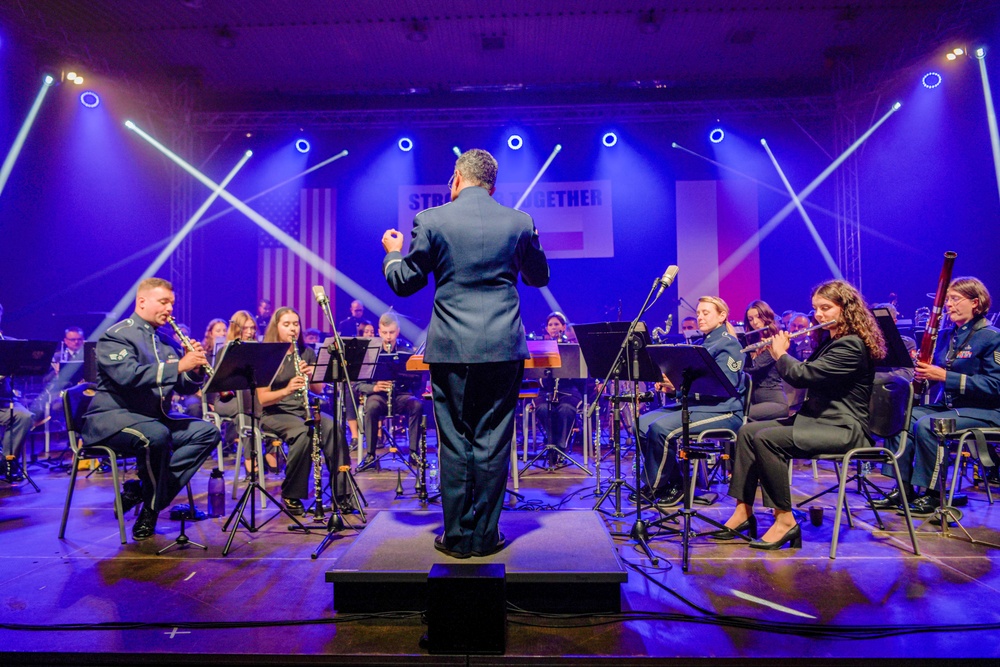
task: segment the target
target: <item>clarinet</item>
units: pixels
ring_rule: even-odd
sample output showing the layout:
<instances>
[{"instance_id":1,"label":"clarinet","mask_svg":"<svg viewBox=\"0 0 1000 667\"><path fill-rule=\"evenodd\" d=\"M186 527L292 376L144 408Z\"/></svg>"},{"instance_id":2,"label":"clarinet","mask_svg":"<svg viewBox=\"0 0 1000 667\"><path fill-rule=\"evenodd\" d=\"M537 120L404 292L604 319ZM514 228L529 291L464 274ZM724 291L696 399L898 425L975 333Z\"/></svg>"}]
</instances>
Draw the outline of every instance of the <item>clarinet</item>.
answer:
<instances>
[{"instance_id":1,"label":"clarinet","mask_svg":"<svg viewBox=\"0 0 1000 667\"><path fill-rule=\"evenodd\" d=\"M428 496L426 482L427 456L426 429L426 417L424 416L421 421L421 436L419 440L418 463L418 473L415 488L417 497L420 501L427 502Z\"/></svg>"},{"instance_id":2,"label":"clarinet","mask_svg":"<svg viewBox=\"0 0 1000 667\"><path fill-rule=\"evenodd\" d=\"M321 445L321 426L319 397L316 396L312 414L317 415L310 425L311 437L315 501L314 512L314 519L320 521L324 519L322 472L323 460ZM309 413L309 400L307 395L306 403L307 407L307 416ZM335 496L335 489L331 491Z\"/></svg>"}]
</instances>

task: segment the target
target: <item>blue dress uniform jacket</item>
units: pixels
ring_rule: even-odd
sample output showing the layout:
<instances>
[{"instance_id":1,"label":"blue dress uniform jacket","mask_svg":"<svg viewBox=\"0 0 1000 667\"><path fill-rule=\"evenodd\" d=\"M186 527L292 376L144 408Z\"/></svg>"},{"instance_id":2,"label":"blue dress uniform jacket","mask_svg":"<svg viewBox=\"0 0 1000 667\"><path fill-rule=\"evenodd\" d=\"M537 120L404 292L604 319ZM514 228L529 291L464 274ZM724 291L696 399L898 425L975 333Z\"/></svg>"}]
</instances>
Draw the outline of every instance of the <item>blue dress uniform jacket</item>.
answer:
<instances>
[{"instance_id":1,"label":"blue dress uniform jacket","mask_svg":"<svg viewBox=\"0 0 1000 667\"><path fill-rule=\"evenodd\" d=\"M805 362L799 362L787 354L777 360L776 365L783 379L794 388L808 389L807 398L794 418L793 427L794 445L806 452L829 453L846 452L855 447L866 446L872 442L869 430L869 404L874 381L875 365L867 348L859 336L851 334L823 342Z\"/></svg>"},{"instance_id":2,"label":"blue dress uniform jacket","mask_svg":"<svg viewBox=\"0 0 1000 667\"><path fill-rule=\"evenodd\" d=\"M482 187L466 187L453 202L421 212L415 217L409 253L404 257L398 252L388 252L383 262L383 271L391 288L398 296L409 296L427 285L429 276L434 275L436 288L433 312L429 327L424 358L427 363L483 363L529 359L516 286L519 273L528 286L543 287L549 283L549 269L530 215L500 205Z\"/></svg>"},{"instance_id":3,"label":"blue dress uniform jacket","mask_svg":"<svg viewBox=\"0 0 1000 667\"><path fill-rule=\"evenodd\" d=\"M200 388L200 383L187 373L178 374L179 351L173 342L135 314L130 318L114 325L99 339L96 349L98 364L97 392L92 400L85 419L82 436L86 444L93 444L112 436L124 428L148 421L161 421L166 418L185 419L183 415L170 413L171 397L174 392L184 395L195 394Z\"/></svg>"},{"instance_id":4,"label":"blue dress uniform jacket","mask_svg":"<svg viewBox=\"0 0 1000 667\"><path fill-rule=\"evenodd\" d=\"M741 392L745 385L745 377L743 371L744 354L737 338L729 334L725 326L720 326L706 335L702 344L712 355L716 362L726 375L729 382ZM718 413L733 413L742 419L743 403L741 397L715 397L698 394L691 397L690 408L691 412Z\"/></svg>"}]
</instances>

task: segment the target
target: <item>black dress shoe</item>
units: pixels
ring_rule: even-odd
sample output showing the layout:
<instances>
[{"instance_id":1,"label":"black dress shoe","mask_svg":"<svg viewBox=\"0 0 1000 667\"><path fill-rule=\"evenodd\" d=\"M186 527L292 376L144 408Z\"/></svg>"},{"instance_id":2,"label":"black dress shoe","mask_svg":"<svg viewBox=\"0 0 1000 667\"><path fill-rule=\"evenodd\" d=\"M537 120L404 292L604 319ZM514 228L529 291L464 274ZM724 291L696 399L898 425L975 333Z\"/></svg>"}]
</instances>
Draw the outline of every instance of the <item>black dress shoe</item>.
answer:
<instances>
[{"instance_id":1,"label":"black dress shoe","mask_svg":"<svg viewBox=\"0 0 1000 667\"><path fill-rule=\"evenodd\" d=\"M124 482L121 494L121 501L123 513L127 513L143 501L141 490L141 482L137 479Z\"/></svg>"},{"instance_id":2,"label":"black dress shoe","mask_svg":"<svg viewBox=\"0 0 1000 667\"><path fill-rule=\"evenodd\" d=\"M790 544L790 548L801 548L802 542L800 524L796 524L791 528L780 538L776 541L772 542L768 542L761 540L755 540L749 543L750 548L765 550L778 550L786 544Z\"/></svg>"},{"instance_id":3,"label":"black dress shoe","mask_svg":"<svg viewBox=\"0 0 1000 667\"><path fill-rule=\"evenodd\" d=\"M933 515L936 510L940 507L940 502L937 494L928 494L915 499L910 505L910 515L920 517ZM902 513L901 509L898 513Z\"/></svg>"},{"instance_id":4,"label":"black dress shoe","mask_svg":"<svg viewBox=\"0 0 1000 667\"><path fill-rule=\"evenodd\" d=\"M748 533L749 537L756 540L758 532L758 526L756 516L752 514L746 520L734 528L725 528L705 533L710 539L721 540L731 540L736 539L743 533Z\"/></svg>"},{"instance_id":5,"label":"black dress shoe","mask_svg":"<svg viewBox=\"0 0 1000 667\"><path fill-rule=\"evenodd\" d=\"M656 492L654 496L654 503L660 506L671 507L680 504L684 495L683 488L675 486L669 486L664 489Z\"/></svg>"},{"instance_id":6,"label":"black dress shoe","mask_svg":"<svg viewBox=\"0 0 1000 667\"><path fill-rule=\"evenodd\" d=\"M648 502L652 502L653 498L652 492L649 486L644 484L640 487L639 492L643 500ZM628 494L627 500L633 503L636 501L636 493L633 491Z\"/></svg>"},{"instance_id":7,"label":"black dress shoe","mask_svg":"<svg viewBox=\"0 0 1000 667\"><path fill-rule=\"evenodd\" d=\"M132 529L132 536L135 541L143 541L155 535L155 530L158 514L144 504Z\"/></svg>"},{"instance_id":8,"label":"black dress shoe","mask_svg":"<svg viewBox=\"0 0 1000 667\"><path fill-rule=\"evenodd\" d=\"M370 468L375 465L377 461L376 457L371 453L365 455L361 461L357 466L355 472L361 472Z\"/></svg>"},{"instance_id":9,"label":"black dress shoe","mask_svg":"<svg viewBox=\"0 0 1000 667\"><path fill-rule=\"evenodd\" d=\"M444 535L437 535L434 540L434 548L445 555L458 559L466 559L473 555L469 552L464 552L453 550L447 547L444 542Z\"/></svg>"},{"instance_id":10,"label":"black dress shoe","mask_svg":"<svg viewBox=\"0 0 1000 667\"><path fill-rule=\"evenodd\" d=\"M355 504L351 496L341 496L336 499L337 506L342 513L349 514L357 513L358 509Z\"/></svg>"},{"instance_id":11,"label":"black dress shoe","mask_svg":"<svg viewBox=\"0 0 1000 667\"><path fill-rule=\"evenodd\" d=\"M908 490L901 491L899 487L896 487L882 499L872 501L871 506L877 510L885 510L899 508L904 500L911 501L913 496L912 491Z\"/></svg>"},{"instance_id":12,"label":"black dress shoe","mask_svg":"<svg viewBox=\"0 0 1000 667\"><path fill-rule=\"evenodd\" d=\"M503 533L499 532L498 540L495 546L489 550L481 552L473 550L470 554L475 557L483 557L491 555L498 552L504 548L506 544L506 540Z\"/></svg>"},{"instance_id":13,"label":"black dress shoe","mask_svg":"<svg viewBox=\"0 0 1000 667\"><path fill-rule=\"evenodd\" d=\"M282 497L282 502L286 511L293 516L302 516L305 514L303 503L298 499Z\"/></svg>"}]
</instances>

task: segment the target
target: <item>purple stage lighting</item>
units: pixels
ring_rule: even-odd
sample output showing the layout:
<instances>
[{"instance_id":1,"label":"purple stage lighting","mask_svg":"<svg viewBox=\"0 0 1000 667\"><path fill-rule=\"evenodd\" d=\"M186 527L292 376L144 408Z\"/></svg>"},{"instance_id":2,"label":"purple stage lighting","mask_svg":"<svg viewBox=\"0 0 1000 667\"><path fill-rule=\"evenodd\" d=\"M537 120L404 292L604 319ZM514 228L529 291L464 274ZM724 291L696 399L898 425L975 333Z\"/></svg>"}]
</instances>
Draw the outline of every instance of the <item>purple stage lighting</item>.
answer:
<instances>
[{"instance_id":1,"label":"purple stage lighting","mask_svg":"<svg viewBox=\"0 0 1000 667\"><path fill-rule=\"evenodd\" d=\"M516 134L513 134L508 138L507 143L508 147L513 150L519 150L523 145L523 140L521 136Z\"/></svg>"},{"instance_id":2,"label":"purple stage lighting","mask_svg":"<svg viewBox=\"0 0 1000 667\"><path fill-rule=\"evenodd\" d=\"M928 89L933 89L941 85L942 81L942 77L939 73L931 71L925 74L922 78L922 85Z\"/></svg>"},{"instance_id":3,"label":"purple stage lighting","mask_svg":"<svg viewBox=\"0 0 1000 667\"><path fill-rule=\"evenodd\" d=\"M414 145L412 140L407 137L402 137L398 142L398 147L401 151L406 152L411 151Z\"/></svg>"},{"instance_id":4,"label":"purple stage lighting","mask_svg":"<svg viewBox=\"0 0 1000 667\"><path fill-rule=\"evenodd\" d=\"M616 144L618 140L617 135L613 132L608 132L603 135L602 140L602 144L606 147L612 147Z\"/></svg>"},{"instance_id":5,"label":"purple stage lighting","mask_svg":"<svg viewBox=\"0 0 1000 667\"><path fill-rule=\"evenodd\" d=\"M295 143L295 147L297 151L304 154L309 152L311 147L309 142L304 139L298 139Z\"/></svg>"},{"instance_id":6,"label":"purple stage lighting","mask_svg":"<svg viewBox=\"0 0 1000 667\"><path fill-rule=\"evenodd\" d=\"M725 135L722 128L714 128L709 135L709 139L711 143L716 144L721 143L724 139Z\"/></svg>"},{"instance_id":7,"label":"purple stage lighting","mask_svg":"<svg viewBox=\"0 0 1000 667\"><path fill-rule=\"evenodd\" d=\"M80 99L81 104L88 108L96 108L100 103L100 97L94 92L89 90L82 92L79 99Z\"/></svg>"}]
</instances>

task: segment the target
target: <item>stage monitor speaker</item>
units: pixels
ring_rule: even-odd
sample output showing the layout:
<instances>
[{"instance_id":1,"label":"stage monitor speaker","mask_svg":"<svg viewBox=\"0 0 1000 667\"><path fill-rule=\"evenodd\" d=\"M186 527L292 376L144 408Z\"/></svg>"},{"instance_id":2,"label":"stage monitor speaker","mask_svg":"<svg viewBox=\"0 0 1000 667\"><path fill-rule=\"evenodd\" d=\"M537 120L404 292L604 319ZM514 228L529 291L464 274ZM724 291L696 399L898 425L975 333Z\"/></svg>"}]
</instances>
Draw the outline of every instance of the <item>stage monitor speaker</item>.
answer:
<instances>
[{"instance_id":1,"label":"stage monitor speaker","mask_svg":"<svg viewBox=\"0 0 1000 667\"><path fill-rule=\"evenodd\" d=\"M435 564L428 575L427 648L431 654L505 654L506 610L505 568L502 563L488 564Z\"/></svg>"}]
</instances>

